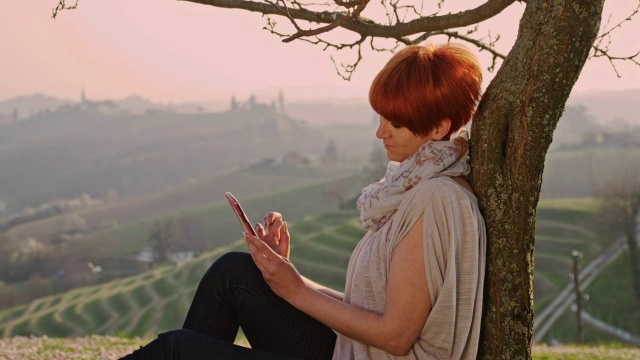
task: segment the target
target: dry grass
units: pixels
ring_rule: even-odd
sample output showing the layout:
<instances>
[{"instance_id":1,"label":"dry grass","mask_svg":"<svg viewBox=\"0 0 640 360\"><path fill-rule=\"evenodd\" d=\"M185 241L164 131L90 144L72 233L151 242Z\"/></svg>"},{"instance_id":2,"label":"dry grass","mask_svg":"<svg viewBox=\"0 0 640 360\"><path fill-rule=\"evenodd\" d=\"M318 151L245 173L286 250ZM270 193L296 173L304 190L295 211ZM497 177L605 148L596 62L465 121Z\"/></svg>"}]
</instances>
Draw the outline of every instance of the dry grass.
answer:
<instances>
[{"instance_id":1,"label":"dry grass","mask_svg":"<svg viewBox=\"0 0 640 360\"><path fill-rule=\"evenodd\" d=\"M640 348L635 348L617 344L610 345L576 346L570 345L555 346L539 345L534 346L532 351L534 360L622 360L636 360L640 359Z\"/></svg>"},{"instance_id":2,"label":"dry grass","mask_svg":"<svg viewBox=\"0 0 640 360\"><path fill-rule=\"evenodd\" d=\"M57 360L68 359L72 360L89 359L102 359L107 360L116 359L131 352L149 341L138 338L131 339L108 336L90 336L88 337L69 338L23 337L0 338L0 360ZM625 360L640 359L640 349L618 345L580 346L554 346L536 345L533 349L533 360L540 360ZM246 346L246 342L239 344Z\"/></svg>"},{"instance_id":3,"label":"dry grass","mask_svg":"<svg viewBox=\"0 0 640 360\"><path fill-rule=\"evenodd\" d=\"M68 338L26 337L13 337L0 339L0 360L60 360L65 359L69 360L110 359L116 359L137 349L143 341L138 338L129 339L107 336L88 336L90 337Z\"/></svg>"}]
</instances>

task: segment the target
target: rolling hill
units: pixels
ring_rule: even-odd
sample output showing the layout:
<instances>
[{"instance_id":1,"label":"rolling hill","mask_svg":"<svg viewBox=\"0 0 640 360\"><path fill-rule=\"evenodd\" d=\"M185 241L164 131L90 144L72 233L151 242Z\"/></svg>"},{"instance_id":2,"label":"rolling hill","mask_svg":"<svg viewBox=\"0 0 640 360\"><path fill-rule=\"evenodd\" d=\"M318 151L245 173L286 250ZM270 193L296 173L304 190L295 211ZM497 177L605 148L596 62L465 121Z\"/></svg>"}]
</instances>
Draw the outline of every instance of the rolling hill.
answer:
<instances>
[{"instance_id":1,"label":"rolling hill","mask_svg":"<svg viewBox=\"0 0 640 360\"><path fill-rule=\"evenodd\" d=\"M0 312L0 332L3 336L26 335L73 336L94 334L149 337L160 331L180 326L200 276L214 259L225 251L243 249L245 243L239 240L207 253L195 260L180 266L166 266L157 268L145 273L96 286L78 289L62 294L39 299L29 304ZM571 266L570 252L574 249L583 251L586 261L594 257L609 243L595 235L591 213L594 204L589 200L541 201L539 212L536 255L535 291L536 311L540 310L569 280L567 276ZM292 261L303 274L317 281L339 289L343 288L347 262L353 248L364 232L354 211L348 210L301 218L291 228L293 241L292 252Z\"/></svg>"}]
</instances>

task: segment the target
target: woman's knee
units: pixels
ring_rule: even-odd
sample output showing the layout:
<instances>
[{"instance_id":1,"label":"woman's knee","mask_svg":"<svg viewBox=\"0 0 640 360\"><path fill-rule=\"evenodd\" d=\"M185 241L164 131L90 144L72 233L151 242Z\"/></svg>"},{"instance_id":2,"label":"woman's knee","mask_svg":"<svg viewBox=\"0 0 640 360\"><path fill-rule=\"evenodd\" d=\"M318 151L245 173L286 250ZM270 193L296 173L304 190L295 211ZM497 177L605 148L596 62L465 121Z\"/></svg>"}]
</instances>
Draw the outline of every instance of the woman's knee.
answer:
<instances>
[{"instance_id":1,"label":"woman's knee","mask_svg":"<svg viewBox=\"0 0 640 360\"><path fill-rule=\"evenodd\" d=\"M208 283L210 282L217 283L221 281L226 283L228 281L238 277L243 277L247 273L255 273L256 269L250 254L242 252L228 252L218 258L210 267L204 275L201 281Z\"/></svg>"},{"instance_id":2,"label":"woman's knee","mask_svg":"<svg viewBox=\"0 0 640 360\"><path fill-rule=\"evenodd\" d=\"M220 267L224 267L235 266L239 264L248 263L253 263L253 261L250 254L245 252L227 252L221 256L213 263L211 267L217 266Z\"/></svg>"}]
</instances>

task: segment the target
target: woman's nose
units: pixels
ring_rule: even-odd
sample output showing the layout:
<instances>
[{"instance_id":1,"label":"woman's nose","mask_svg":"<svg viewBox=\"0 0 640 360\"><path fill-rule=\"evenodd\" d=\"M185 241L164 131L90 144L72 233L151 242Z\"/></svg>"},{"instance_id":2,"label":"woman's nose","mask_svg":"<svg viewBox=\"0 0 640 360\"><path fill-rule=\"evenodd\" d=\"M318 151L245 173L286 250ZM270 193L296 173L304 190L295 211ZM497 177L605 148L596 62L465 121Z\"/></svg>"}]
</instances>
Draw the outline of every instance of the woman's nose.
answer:
<instances>
[{"instance_id":1,"label":"woman's nose","mask_svg":"<svg viewBox=\"0 0 640 360\"><path fill-rule=\"evenodd\" d=\"M381 119L378 127L376 133L376 137L380 139L383 139L387 137L389 133L387 127L387 121Z\"/></svg>"}]
</instances>

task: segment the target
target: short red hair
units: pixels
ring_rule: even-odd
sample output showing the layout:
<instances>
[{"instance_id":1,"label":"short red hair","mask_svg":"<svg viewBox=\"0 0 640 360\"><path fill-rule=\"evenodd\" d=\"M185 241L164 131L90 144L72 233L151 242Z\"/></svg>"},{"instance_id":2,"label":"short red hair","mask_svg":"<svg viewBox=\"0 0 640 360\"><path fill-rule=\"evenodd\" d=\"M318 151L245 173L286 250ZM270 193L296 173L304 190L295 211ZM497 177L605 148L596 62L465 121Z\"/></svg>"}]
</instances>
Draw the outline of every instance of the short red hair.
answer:
<instances>
[{"instance_id":1,"label":"short red hair","mask_svg":"<svg viewBox=\"0 0 640 360\"><path fill-rule=\"evenodd\" d=\"M482 72L477 57L462 45L449 43L448 44L419 46L415 45L405 47L394 55L373 80L369 94L370 104L377 113L386 119L407 128L415 134L421 136L429 134L444 118L451 119L451 129L444 139L449 139L451 135L470 121L479 99L482 79Z\"/></svg>"}]
</instances>

